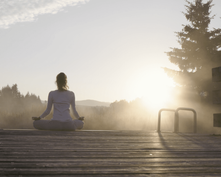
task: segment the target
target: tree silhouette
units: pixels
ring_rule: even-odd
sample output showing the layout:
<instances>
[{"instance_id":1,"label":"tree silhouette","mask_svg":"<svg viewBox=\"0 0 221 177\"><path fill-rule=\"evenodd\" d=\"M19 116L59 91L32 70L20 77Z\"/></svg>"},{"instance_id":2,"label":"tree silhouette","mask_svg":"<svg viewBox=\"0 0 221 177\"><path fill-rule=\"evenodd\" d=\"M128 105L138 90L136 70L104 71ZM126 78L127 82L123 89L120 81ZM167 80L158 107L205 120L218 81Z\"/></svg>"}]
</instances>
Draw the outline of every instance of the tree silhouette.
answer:
<instances>
[{"instance_id":1,"label":"tree silhouette","mask_svg":"<svg viewBox=\"0 0 221 177\"><path fill-rule=\"evenodd\" d=\"M202 2L202 0L195 0L194 4L188 1L187 1L185 17L191 23L184 26L181 32L177 32L178 41L181 46L181 49L177 48L172 48L173 51L167 52L170 62L171 62L179 67L179 72L168 68L164 68L165 72L171 77L173 78L175 82L184 87L191 88L195 90L203 97L208 101L211 97L212 84L211 77L211 68L216 67L221 65L221 29L217 29L209 30L209 25L214 16L210 17L210 10L212 6L212 0L205 3Z\"/></svg>"},{"instance_id":2,"label":"tree silhouette","mask_svg":"<svg viewBox=\"0 0 221 177\"><path fill-rule=\"evenodd\" d=\"M39 95L37 98L37 96L33 94L29 94L29 91L24 97L18 90L17 84L14 84L12 87L8 86L2 88L2 90L0 90L0 113L2 113L4 112L8 114L15 114L20 113L27 109L32 108L39 107L37 106L42 106L42 104Z\"/></svg>"}]
</instances>

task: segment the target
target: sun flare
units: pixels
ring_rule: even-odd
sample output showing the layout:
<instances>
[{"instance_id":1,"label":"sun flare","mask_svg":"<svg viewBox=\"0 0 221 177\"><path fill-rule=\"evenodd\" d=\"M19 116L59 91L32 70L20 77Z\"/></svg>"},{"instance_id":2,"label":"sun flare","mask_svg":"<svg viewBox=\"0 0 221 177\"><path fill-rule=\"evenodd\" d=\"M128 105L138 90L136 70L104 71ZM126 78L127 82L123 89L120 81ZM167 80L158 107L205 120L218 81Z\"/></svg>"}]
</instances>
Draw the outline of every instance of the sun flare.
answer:
<instances>
[{"instance_id":1,"label":"sun flare","mask_svg":"<svg viewBox=\"0 0 221 177\"><path fill-rule=\"evenodd\" d=\"M171 102L171 96L172 88L174 87L174 83L172 79L167 76L166 73L164 73L163 69L151 69L153 70L144 71L136 73L129 81L128 94L130 94L131 100L139 97L143 99L144 104L148 107L155 108L159 108L165 106L170 100Z\"/></svg>"}]
</instances>

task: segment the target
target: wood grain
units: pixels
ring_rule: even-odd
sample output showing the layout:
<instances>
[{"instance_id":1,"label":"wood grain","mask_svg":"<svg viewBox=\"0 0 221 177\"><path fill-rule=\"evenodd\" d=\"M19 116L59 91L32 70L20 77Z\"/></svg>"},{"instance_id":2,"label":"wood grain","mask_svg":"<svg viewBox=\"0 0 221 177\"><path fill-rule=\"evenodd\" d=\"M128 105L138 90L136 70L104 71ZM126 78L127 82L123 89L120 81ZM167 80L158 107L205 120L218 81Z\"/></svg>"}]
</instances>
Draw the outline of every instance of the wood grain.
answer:
<instances>
[{"instance_id":1,"label":"wood grain","mask_svg":"<svg viewBox=\"0 0 221 177\"><path fill-rule=\"evenodd\" d=\"M133 176L137 177L146 176L221 176L221 136L204 135L204 134L161 133L142 131L74 131L70 132L60 131L17 130L0 130L0 176L85 176L87 177L92 176L98 177L103 176L114 177L118 176L129 177Z\"/></svg>"}]
</instances>

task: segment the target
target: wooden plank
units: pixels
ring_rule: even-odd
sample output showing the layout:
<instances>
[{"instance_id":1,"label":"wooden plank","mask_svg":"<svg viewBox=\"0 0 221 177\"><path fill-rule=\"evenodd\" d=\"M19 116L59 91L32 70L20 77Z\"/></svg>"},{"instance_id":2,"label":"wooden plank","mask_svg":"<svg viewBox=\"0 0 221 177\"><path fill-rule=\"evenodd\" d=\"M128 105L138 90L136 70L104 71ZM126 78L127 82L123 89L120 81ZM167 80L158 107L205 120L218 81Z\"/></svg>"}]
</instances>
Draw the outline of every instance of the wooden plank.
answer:
<instances>
[{"instance_id":1,"label":"wooden plank","mask_svg":"<svg viewBox=\"0 0 221 177\"><path fill-rule=\"evenodd\" d=\"M69 153L59 152L59 155L56 151L56 153L47 153L49 152L41 153L34 153L36 152L30 153L24 153L26 152L20 153L15 153L17 152L9 153L1 153L0 162L2 158L13 159L19 158L20 159L32 158L43 159L47 157L48 159L50 158L52 159L57 158L55 159L65 158L69 159L74 158L121 158L169 158L167 157L174 158L221 158L221 152L211 152L207 151L201 152L190 152L186 151L182 152L173 152L175 151L161 153L157 152L149 152L145 153L141 152L119 152L121 151L115 152L89 152L83 151L85 152L80 152L72 153L74 152Z\"/></svg>"},{"instance_id":2,"label":"wooden plank","mask_svg":"<svg viewBox=\"0 0 221 177\"><path fill-rule=\"evenodd\" d=\"M48 168L46 167L44 168L0 168L0 175L80 175L78 174L84 175L88 174L87 175L91 174L95 175L106 174L155 174L178 174L176 175L182 174L184 175L190 173L203 173L204 175L208 175L211 173L221 173L221 167L169 167L165 168L159 167L127 167L129 168L121 167L107 167L109 168L101 167L95 167L67 168Z\"/></svg>"},{"instance_id":3,"label":"wooden plank","mask_svg":"<svg viewBox=\"0 0 221 177\"><path fill-rule=\"evenodd\" d=\"M0 132L0 175L7 175L11 176L15 175L36 176L97 176L153 176L206 176L221 176L221 136L215 136L186 133L188 134L161 133L141 131L84 131L68 132L25 130L4 130Z\"/></svg>"}]
</instances>

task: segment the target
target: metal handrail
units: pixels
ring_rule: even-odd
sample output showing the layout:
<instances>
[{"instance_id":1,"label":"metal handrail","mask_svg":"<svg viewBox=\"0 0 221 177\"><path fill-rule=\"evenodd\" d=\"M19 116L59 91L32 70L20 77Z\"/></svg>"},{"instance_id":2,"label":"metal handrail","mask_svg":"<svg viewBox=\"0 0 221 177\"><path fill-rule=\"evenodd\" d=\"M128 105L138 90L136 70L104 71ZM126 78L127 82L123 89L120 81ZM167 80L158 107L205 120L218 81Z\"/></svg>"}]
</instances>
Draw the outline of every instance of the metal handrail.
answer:
<instances>
[{"instance_id":1,"label":"metal handrail","mask_svg":"<svg viewBox=\"0 0 221 177\"><path fill-rule=\"evenodd\" d=\"M163 108L164 109L160 109L158 113L158 125L157 132L160 132L161 118L161 112L164 111L170 111L175 112L177 111L173 109L169 109ZM176 118L176 113L174 118L175 120Z\"/></svg>"},{"instance_id":2,"label":"metal handrail","mask_svg":"<svg viewBox=\"0 0 221 177\"><path fill-rule=\"evenodd\" d=\"M174 124L174 129L175 131L173 132L179 132L179 113L177 113L181 110L189 111L193 112L194 116L193 119L194 117L194 128L193 129L194 133L197 133L197 114L195 110L191 108L180 107L176 109L175 114L176 115L175 118L176 116Z\"/></svg>"},{"instance_id":3,"label":"metal handrail","mask_svg":"<svg viewBox=\"0 0 221 177\"><path fill-rule=\"evenodd\" d=\"M157 132L160 132L161 118L161 112L164 111L170 111L175 112L174 123L174 131L175 133L179 132L179 111L182 110L188 111L192 111L194 115L194 133L197 133L197 114L195 110L191 108L180 107L175 110L174 109L170 109L164 108L159 110L158 115L158 123Z\"/></svg>"}]
</instances>

